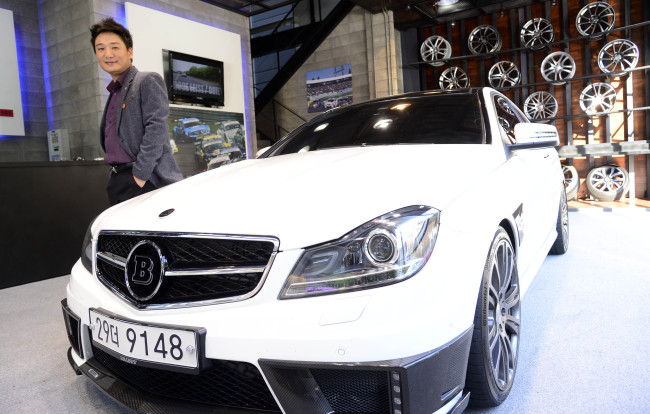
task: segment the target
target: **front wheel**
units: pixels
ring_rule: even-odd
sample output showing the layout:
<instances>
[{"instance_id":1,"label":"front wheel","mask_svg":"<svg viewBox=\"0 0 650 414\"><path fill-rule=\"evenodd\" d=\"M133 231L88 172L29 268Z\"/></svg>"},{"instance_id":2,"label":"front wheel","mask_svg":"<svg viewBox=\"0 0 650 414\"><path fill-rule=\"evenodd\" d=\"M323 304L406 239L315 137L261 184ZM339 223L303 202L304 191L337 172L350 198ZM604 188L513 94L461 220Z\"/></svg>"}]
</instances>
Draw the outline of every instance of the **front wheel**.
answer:
<instances>
[{"instance_id":1,"label":"front wheel","mask_svg":"<svg viewBox=\"0 0 650 414\"><path fill-rule=\"evenodd\" d=\"M494 237L485 266L474 319L474 329L468 364L466 387L471 392L470 405L485 407L500 405L507 398L513 385L517 366L521 318L520 289L515 254L510 240L505 230L500 226Z\"/></svg>"}]
</instances>

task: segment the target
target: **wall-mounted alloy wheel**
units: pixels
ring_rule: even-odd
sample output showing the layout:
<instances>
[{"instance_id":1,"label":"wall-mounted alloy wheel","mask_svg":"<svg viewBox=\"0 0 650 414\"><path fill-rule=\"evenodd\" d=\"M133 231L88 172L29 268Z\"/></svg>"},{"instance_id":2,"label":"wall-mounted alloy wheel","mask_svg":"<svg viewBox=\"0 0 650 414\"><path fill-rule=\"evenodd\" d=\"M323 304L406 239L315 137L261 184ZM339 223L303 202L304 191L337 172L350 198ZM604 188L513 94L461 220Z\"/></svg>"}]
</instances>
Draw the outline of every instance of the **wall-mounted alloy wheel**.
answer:
<instances>
[{"instance_id":1,"label":"wall-mounted alloy wheel","mask_svg":"<svg viewBox=\"0 0 650 414\"><path fill-rule=\"evenodd\" d=\"M545 91L538 91L528 96L524 103L524 111L529 119L534 120L539 120L553 117L557 114L558 108L558 104L553 95Z\"/></svg>"},{"instance_id":2,"label":"wall-mounted alloy wheel","mask_svg":"<svg viewBox=\"0 0 650 414\"><path fill-rule=\"evenodd\" d=\"M612 164L593 168L588 174L586 180L587 189L594 198L601 201L613 201L622 199L628 191L630 183L629 175L625 168Z\"/></svg>"},{"instance_id":3,"label":"wall-mounted alloy wheel","mask_svg":"<svg viewBox=\"0 0 650 414\"><path fill-rule=\"evenodd\" d=\"M520 71L514 63L509 61L502 61L493 65L489 71L488 78L490 85L495 88L506 88L520 84L521 76Z\"/></svg>"},{"instance_id":4,"label":"wall-mounted alloy wheel","mask_svg":"<svg viewBox=\"0 0 650 414\"><path fill-rule=\"evenodd\" d=\"M451 45L447 40L440 36L435 35L425 39L421 46L420 51L422 59L433 66L440 66L444 64L444 59L451 57L452 51Z\"/></svg>"},{"instance_id":5,"label":"wall-mounted alloy wheel","mask_svg":"<svg viewBox=\"0 0 650 414\"><path fill-rule=\"evenodd\" d=\"M492 53L500 50L502 45L502 39L496 28L494 26L486 25L480 25L471 31L468 40L468 47L471 53L475 55L490 53Z\"/></svg>"},{"instance_id":6,"label":"wall-mounted alloy wheel","mask_svg":"<svg viewBox=\"0 0 650 414\"><path fill-rule=\"evenodd\" d=\"M600 51L598 57L598 65L602 72L619 74L623 73L627 70L636 67L639 59L639 50L636 44L626 39L617 39L606 44Z\"/></svg>"},{"instance_id":7,"label":"wall-mounted alloy wheel","mask_svg":"<svg viewBox=\"0 0 650 414\"><path fill-rule=\"evenodd\" d=\"M439 79L439 84L441 89L457 89L468 88L470 84L469 77L464 70L458 67L451 67L443 71Z\"/></svg>"},{"instance_id":8,"label":"wall-mounted alloy wheel","mask_svg":"<svg viewBox=\"0 0 650 414\"><path fill-rule=\"evenodd\" d=\"M574 60L569 53L561 52L553 52L546 57L542 62L541 67L541 73L545 80L551 82L555 85L560 85L566 83L566 79L571 78L574 76L576 69L576 65Z\"/></svg>"},{"instance_id":9,"label":"wall-mounted alloy wheel","mask_svg":"<svg viewBox=\"0 0 650 414\"><path fill-rule=\"evenodd\" d=\"M522 46L529 47L533 50L539 50L543 48L554 40L554 30L552 24L548 20L541 18L534 18L525 23L521 31L520 37Z\"/></svg>"},{"instance_id":10,"label":"wall-mounted alloy wheel","mask_svg":"<svg viewBox=\"0 0 650 414\"><path fill-rule=\"evenodd\" d=\"M507 398L514 381L519 353L519 340L521 320L520 290L515 253L508 235L503 228L499 227L494 237L485 266L474 321L474 328L467 369L466 388L471 392L471 404L478 406L497 406Z\"/></svg>"},{"instance_id":11,"label":"wall-mounted alloy wheel","mask_svg":"<svg viewBox=\"0 0 650 414\"><path fill-rule=\"evenodd\" d=\"M580 10L576 18L576 26L579 33L584 36L589 36L591 39L596 40L602 38L606 32L613 28L615 20L615 12L613 7L604 1L596 1L598 2L589 3Z\"/></svg>"},{"instance_id":12,"label":"wall-mounted alloy wheel","mask_svg":"<svg viewBox=\"0 0 650 414\"><path fill-rule=\"evenodd\" d=\"M556 224L557 237L549 252L552 255L560 255L567 252L569 245L569 222L567 198L566 191L562 191L558 212L558 216Z\"/></svg>"},{"instance_id":13,"label":"wall-mounted alloy wheel","mask_svg":"<svg viewBox=\"0 0 650 414\"><path fill-rule=\"evenodd\" d=\"M580 181L578 173L576 168L572 166L568 165L562 165L563 174L564 174L565 191L567 199L571 200L575 198L579 190L580 186Z\"/></svg>"},{"instance_id":14,"label":"wall-mounted alloy wheel","mask_svg":"<svg viewBox=\"0 0 650 414\"><path fill-rule=\"evenodd\" d=\"M586 87L581 93L579 101L580 101L580 105L584 112L590 115L601 112L607 112L613 110L616 100L616 91L612 85L605 83L595 83Z\"/></svg>"}]
</instances>

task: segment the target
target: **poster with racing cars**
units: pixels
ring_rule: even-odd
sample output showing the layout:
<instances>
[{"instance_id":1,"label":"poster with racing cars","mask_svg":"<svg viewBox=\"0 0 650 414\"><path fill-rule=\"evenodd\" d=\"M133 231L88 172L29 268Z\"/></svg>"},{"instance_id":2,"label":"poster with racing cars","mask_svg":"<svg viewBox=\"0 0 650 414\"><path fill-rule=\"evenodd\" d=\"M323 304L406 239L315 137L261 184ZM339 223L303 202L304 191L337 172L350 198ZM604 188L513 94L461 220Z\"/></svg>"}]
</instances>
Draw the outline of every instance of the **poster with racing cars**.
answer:
<instances>
[{"instance_id":1,"label":"poster with racing cars","mask_svg":"<svg viewBox=\"0 0 650 414\"><path fill-rule=\"evenodd\" d=\"M188 106L170 106L170 112L168 120L168 132L175 158L184 176L188 177L198 173L216 168L246 159L246 140L244 118L242 113L226 112L209 110Z\"/></svg>"},{"instance_id":2,"label":"poster with racing cars","mask_svg":"<svg viewBox=\"0 0 650 414\"><path fill-rule=\"evenodd\" d=\"M307 96L308 113L312 113L323 112L327 110L352 103L352 84L351 65L347 64L305 73L306 74Z\"/></svg>"}]
</instances>

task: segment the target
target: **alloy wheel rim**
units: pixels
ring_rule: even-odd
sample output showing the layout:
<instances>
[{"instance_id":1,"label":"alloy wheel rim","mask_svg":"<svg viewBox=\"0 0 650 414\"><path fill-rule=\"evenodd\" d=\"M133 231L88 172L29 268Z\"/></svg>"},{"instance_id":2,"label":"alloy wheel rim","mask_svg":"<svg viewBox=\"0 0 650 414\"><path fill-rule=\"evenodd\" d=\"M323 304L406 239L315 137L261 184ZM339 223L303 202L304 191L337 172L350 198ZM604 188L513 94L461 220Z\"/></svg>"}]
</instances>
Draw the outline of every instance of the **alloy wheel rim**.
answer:
<instances>
[{"instance_id":1,"label":"alloy wheel rim","mask_svg":"<svg viewBox=\"0 0 650 414\"><path fill-rule=\"evenodd\" d=\"M606 44L599 53L598 58L598 64L600 69L605 73L619 73L632 68L636 67L639 59L639 49L634 43L626 39L617 39Z\"/></svg>"},{"instance_id":2,"label":"alloy wheel rim","mask_svg":"<svg viewBox=\"0 0 650 414\"><path fill-rule=\"evenodd\" d=\"M614 26L615 18L615 12L613 7L604 1L598 1L588 4L580 10L576 18L576 27L579 33L584 36L589 36L593 39L597 39L603 36L605 32L610 30Z\"/></svg>"},{"instance_id":3,"label":"alloy wheel rim","mask_svg":"<svg viewBox=\"0 0 650 414\"><path fill-rule=\"evenodd\" d=\"M491 268L487 308L488 338L490 365L497 387L502 391L507 389L512 384L517 363L520 325L521 321L520 290L516 275L515 256L511 246L504 238L497 246Z\"/></svg>"},{"instance_id":4,"label":"alloy wheel rim","mask_svg":"<svg viewBox=\"0 0 650 414\"><path fill-rule=\"evenodd\" d=\"M563 242L565 249L568 243L569 229L568 210L568 206L566 194L565 192L562 197L561 214L561 222L563 237Z\"/></svg>"},{"instance_id":5,"label":"alloy wheel rim","mask_svg":"<svg viewBox=\"0 0 650 414\"><path fill-rule=\"evenodd\" d=\"M606 192L615 192L624 187L625 181L625 175L618 167L612 166L608 166L606 167L602 167L595 171L590 180L592 187L598 190Z\"/></svg>"}]
</instances>

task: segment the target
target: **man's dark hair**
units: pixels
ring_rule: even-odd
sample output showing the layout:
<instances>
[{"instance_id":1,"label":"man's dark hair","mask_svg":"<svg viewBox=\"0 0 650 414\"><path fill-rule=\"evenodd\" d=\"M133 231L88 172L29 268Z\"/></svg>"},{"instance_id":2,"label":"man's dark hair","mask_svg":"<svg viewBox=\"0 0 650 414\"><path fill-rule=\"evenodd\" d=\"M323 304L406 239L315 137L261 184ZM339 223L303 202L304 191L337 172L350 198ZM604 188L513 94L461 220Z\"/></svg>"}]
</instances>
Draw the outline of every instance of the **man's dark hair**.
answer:
<instances>
[{"instance_id":1,"label":"man's dark hair","mask_svg":"<svg viewBox=\"0 0 650 414\"><path fill-rule=\"evenodd\" d=\"M91 37L91 44L94 52L95 50L95 41L98 35L105 32L111 32L117 34L122 39L126 46L127 50L133 47L133 42L132 37L129 31L125 27L118 23L112 18L106 18L90 27Z\"/></svg>"}]
</instances>

